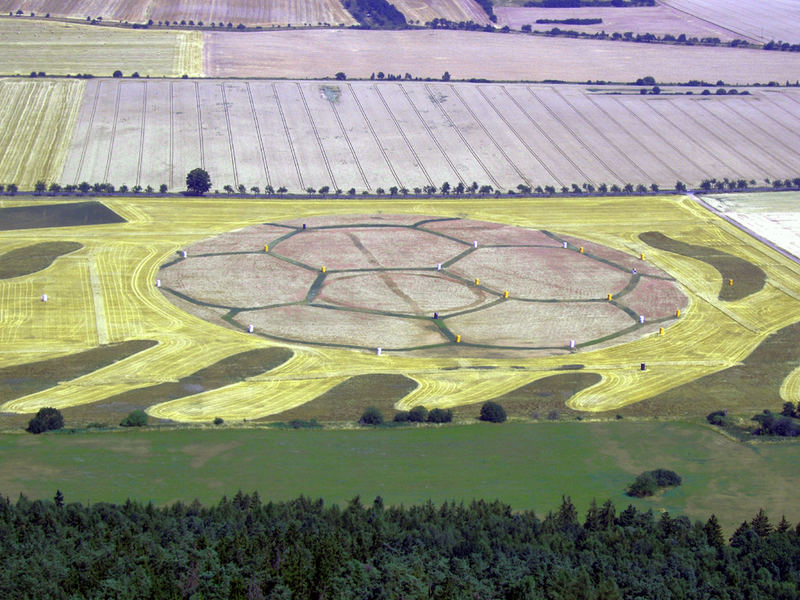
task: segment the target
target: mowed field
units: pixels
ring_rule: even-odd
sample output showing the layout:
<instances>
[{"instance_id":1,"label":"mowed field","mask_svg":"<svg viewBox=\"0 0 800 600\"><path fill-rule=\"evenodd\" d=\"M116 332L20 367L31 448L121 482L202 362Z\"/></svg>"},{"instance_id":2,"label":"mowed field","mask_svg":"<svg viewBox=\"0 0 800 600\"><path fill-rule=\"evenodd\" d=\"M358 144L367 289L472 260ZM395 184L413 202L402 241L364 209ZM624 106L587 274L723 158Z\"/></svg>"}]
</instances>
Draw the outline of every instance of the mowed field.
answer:
<instances>
[{"instance_id":1,"label":"mowed field","mask_svg":"<svg viewBox=\"0 0 800 600\"><path fill-rule=\"evenodd\" d=\"M716 0L712 2L707 0L661 0L661 4L687 13L714 24L728 29L740 37L746 37L765 42L772 40L779 40L795 44L800 42L800 0L780 0L769 2L753 2L749 0Z\"/></svg>"},{"instance_id":2,"label":"mowed field","mask_svg":"<svg viewBox=\"0 0 800 600\"><path fill-rule=\"evenodd\" d=\"M771 334L797 321L800 309L799 265L756 241L687 198L617 198L454 200L293 200L136 198L106 199L104 203L129 222L81 227L0 231L0 250L3 254L45 241L76 242L83 246L36 273L0 281L0 368L71 354L104 344L135 340L156 340L158 344L89 374L61 380L55 387L13 398L0 406L0 412L30 414L44 406L87 406L122 393L168 382L185 381L185 396L170 400L154 397L145 405L152 416L180 421L208 422L218 416L228 420L264 418L303 405L352 377L367 374L403 375L416 385L395 406L453 407L483 402L581 364L585 372L597 374L598 382L566 397L568 407L589 412L612 411L738 364ZM675 277L690 303L663 335L655 333L627 344L548 357L475 357L457 350L438 357L399 356L278 342L210 323L171 304L154 284L161 266L193 243L246 226L326 215L362 215L372 213L453 216L552 231L617 249L633 258L645 253L647 262ZM647 244L638 236L654 230L679 241L728 253L763 270L766 282L741 297L722 297L723 274L710 264ZM191 383L190 374L246 350L273 347L290 349L292 357L279 366L209 391ZM38 203L34 200L3 198L3 207ZM784 398L796 402L796 386L788 386ZM241 286L251 286L247 272L242 271ZM780 398L774 398L766 408L780 409Z\"/></svg>"},{"instance_id":3,"label":"mowed field","mask_svg":"<svg viewBox=\"0 0 800 600\"><path fill-rule=\"evenodd\" d=\"M57 22L36 21L2 18L0 22L0 75L27 75L34 71L53 75L80 74L84 73L96 76L110 76L119 68L126 76L136 71L142 76L202 76L202 33L187 31L135 31L131 29L100 27Z\"/></svg>"},{"instance_id":4,"label":"mowed field","mask_svg":"<svg viewBox=\"0 0 800 600\"><path fill-rule=\"evenodd\" d=\"M282 30L271 32L244 32L236 36L218 32L205 32L205 73L212 77L270 77L303 78L333 77L336 72L343 71L350 77L367 78L378 72L438 78L447 70L455 78L484 78L494 80L542 81L547 80L631 82L650 74L661 83L697 80L743 84L794 81L800 79L800 54L749 49L635 43L587 39L553 38L512 33L508 34L438 30L379 31L341 30L315 30L293 31Z\"/></svg>"},{"instance_id":5,"label":"mowed field","mask_svg":"<svg viewBox=\"0 0 800 600\"><path fill-rule=\"evenodd\" d=\"M603 32L610 34L614 32L640 34L650 33L660 37L666 34L670 34L676 37L681 34L691 37L716 37L723 41L744 37L731 31L660 3L652 7L637 7L629 9L621 9L613 7L552 8L500 6L495 7L494 11L498 18L497 25L519 30L523 25L531 25L534 31L548 31L554 28L590 33ZM559 24L537 24L536 20L594 19L602 19L602 23L587 25Z\"/></svg>"},{"instance_id":6,"label":"mowed field","mask_svg":"<svg viewBox=\"0 0 800 600\"><path fill-rule=\"evenodd\" d=\"M449 20L455 22L470 21L482 25L491 24L488 16L475 0L396 0L393 4L406 18L407 22L417 24L424 24L436 18Z\"/></svg>"},{"instance_id":7,"label":"mowed field","mask_svg":"<svg viewBox=\"0 0 800 600\"><path fill-rule=\"evenodd\" d=\"M25 81L0 79L0 163L0 184L16 183L22 189L31 189L39 179L49 183L60 179L83 94L84 82L76 80L51 80Z\"/></svg>"},{"instance_id":8,"label":"mowed field","mask_svg":"<svg viewBox=\"0 0 800 600\"><path fill-rule=\"evenodd\" d=\"M186 172L199 165L209 171L215 190L228 185L287 187L291 192L323 187L360 192L382 189L476 182L507 191L521 184L546 186L652 184L672 187L678 179L692 186L707 178L755 179L796 177L800 170L800 93L794 90L751 89L751 96L685 96L683 88L667 89L659 96L637 94L638 90L548 85L390 82L233 81L140 81L109 79L88 81L61 183L102 182L183 189Z\"/></svg>"},{"instance_id":9,"label":"mowed field","mask_svg":"<svg viewBox=\"0 0 800 600\"><path fill-rule=\"evenodd\" d=\"M213 23L228 23L250 25L352 25L357 23L338 0L304 0L300 2L289 0L227 0L223 2L211 2L200 0L0 0L0 12L5 14L22 10L26 16L32 12L41 17L48 13L55 17L75 18L80 19L101 17L104 21L142 23L152 20L157 23L161 21L178 22L185 21L202 22L206 25Z\"/></svg>"}]
</instances>

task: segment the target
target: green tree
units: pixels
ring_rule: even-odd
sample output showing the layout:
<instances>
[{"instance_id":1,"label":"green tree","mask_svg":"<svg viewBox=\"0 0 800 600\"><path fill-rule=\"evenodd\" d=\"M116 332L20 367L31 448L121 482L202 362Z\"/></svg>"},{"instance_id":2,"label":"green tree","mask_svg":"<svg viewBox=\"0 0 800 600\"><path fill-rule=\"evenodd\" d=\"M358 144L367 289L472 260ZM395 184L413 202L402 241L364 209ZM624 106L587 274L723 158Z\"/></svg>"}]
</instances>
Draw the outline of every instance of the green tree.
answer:
<instances>
[{"instance_id":1,"label":"green tree","mask_svg":"<svg viewBox=\"0 0 800 600\"><path fill-rule=\"evenodd\" d=\"M371 406L366 409L359 420L359 424L364 425L379 425L383 424L384 420L382 413L375 407Z\"/></svg>"},{"instance_id":2,"label":"green tree","mask_svg":"<svg viewBox=\"0 0 800 600\"><path fill-rule=\"evenodd\" d=\"M704 526L704 530L706 534L707 540L709 545L714 547L719 550L723 547L725 542L721 526L716 516L713 513Z\"/></svg>"},{"instance_id":3,"label":"green tree","mask_svg":"<svg viewBox=\"0 0 800 600\"><path fill-rule=\"evenodd\" d=\"M208 172L201 168L195 168L188 173L186 177L186 183L188 191L195 195L199 196L208 191L211 187L211 180Z\"/></svg>"},{"instance_id":4,"label":"green tree","mask_svg":"<svg viewBox=\"0 0 800 600\"><path fill-rule=\"evenodd\" d=\"M452 411L449 409L433 408L428 414L427 418L427 422L432 423L446 423L452 421Z\"/></svg>"},{"instance_id":5,"label":"green tree","mask_svg":"<svg viewBox=\"0 0 800 600\"><path fill-rule=\"evenodd\" d=\"M167 193L168 189L168 188L167 184L163 184L163 183L159 185L159 190L161 194Z\"/></svg>"},{"instance_id":6,"label":"green tree","mask_svg":"<svg viewBox=\"0 0 800 600\"><path fill-rule=\"evenodd\" d=\"M38 180L35 185L34 190L36 194L41 194L45 192L47 188L46 183L42 180Z\"/></svg>"},{"instance_id":7,"label":"green tree","mask_svg":"<svg viewBox=\"0 0 800 600\"><path fill-rule=\"evenodd\" d=\"M127 427L141 427L147 425L148 418L146 413L142 410L135 410L131 412L120 422L120 426Z\"/></svg>"},{"instance_id":8,"label":"green tree","mask_svg":"<svg viewBox=\"0 0 800 600\"><path fill-rule=\"evenodd\" d=\"M496 402L488 401L482 405L479 418L480 420L488 422L497 423L505 422L507 418L506 412L502 406Z\"/></svg>"},{"instance_id":9,"label":"green tree","mask_svg":"<svg viewBox=\"0 0 800 600\"><path fill-rule=\"evenodd\" d=\"M38 434L48 431L57 430L63 428L64 424L63 416L58 409L50 407L46 407L40 409L34 418L29 421L27 431L34 434Z\"/></svg>"},{"instance_id":10,"label":"green tree","mask_svg":"<svg viewBox=\"0 0 800 600\"><path fill-rule=\"evenodd\" d=\"M409 416L408 420L412 422L424 422L428 415L428 411L425 407L420 405L412 408L409 412Z\"/></svg>"}]
</instances>

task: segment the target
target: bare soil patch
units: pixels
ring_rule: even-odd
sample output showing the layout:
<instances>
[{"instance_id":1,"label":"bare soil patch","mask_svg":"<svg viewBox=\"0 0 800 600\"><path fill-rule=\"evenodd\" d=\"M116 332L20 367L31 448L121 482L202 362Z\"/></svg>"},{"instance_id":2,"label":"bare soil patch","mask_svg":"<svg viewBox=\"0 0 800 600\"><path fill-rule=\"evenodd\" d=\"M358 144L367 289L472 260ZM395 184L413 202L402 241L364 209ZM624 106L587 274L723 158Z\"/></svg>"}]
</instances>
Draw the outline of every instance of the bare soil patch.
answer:
<instances>
[{"instance_id":1,"label":"bare soil patch","mask_svg":"<svg viewBox=\"0 0 800 600\"><path fill-rule=\"evenodd\" d=\"M647 277L641 277L632 291L624 296L624 304L633 310L649 319L659 319L674 316L677 309L683 310L687 305L688 299L673 282Z\"/></svg>"},{"instance_id":2,"label":"bare soil patch","mask_svg":"<svg viewBox=\"0 0 800 600\"><path fill-rule=\"evenodd\" d=\"M7 279L31 274L42 270L48 267L59 257L81 249L83 245L76 242L45 242L10 251L0 256L0 279Z\"/></svg>"},{"instance_id":3,"label":"bare soil patch","mask_svg":"<svg viewBox=\"0 0 800 600\"><path fill-rule=\"evenodd\" d=\"M407 23L424 24L436 18L448 20L454 22L470 21L482 25L486 25L490 23L488 16L475 0L397 0L392 4L406 16Z\"/></svg>"},{"instance_id":4,"label":"bare soil patch","mask_svg":"<svg viewBox=\"0 0 800 600\"><path fill-rule=\"evenodd\" d=\"M435 221L422 225L422 229L434 231L466 241L477 241L480 247L491 245L521 245L557 247L561 245L558 241L540 231L511 226L503 224L456 219Z\"/></svg>"}]
</instances>

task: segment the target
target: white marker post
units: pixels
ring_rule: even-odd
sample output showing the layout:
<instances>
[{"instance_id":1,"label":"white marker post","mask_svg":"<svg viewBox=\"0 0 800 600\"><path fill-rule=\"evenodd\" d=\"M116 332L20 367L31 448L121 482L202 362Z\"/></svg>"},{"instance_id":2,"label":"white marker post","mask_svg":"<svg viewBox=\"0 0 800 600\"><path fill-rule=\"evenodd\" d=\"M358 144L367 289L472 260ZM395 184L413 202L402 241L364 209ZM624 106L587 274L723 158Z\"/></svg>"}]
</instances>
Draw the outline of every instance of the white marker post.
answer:
<instances>
[{"instance_id":1,"label":"white marker post","mask_svg":"<svg viewBox=\"0 0 800 600\"><path fill-rule=\"evenodd\" d=\"M570 341L569 345L570 349L574 349L575 347L575 341L574 339L570 339Z\"/></svg>"},{"instance_id":2,"label":"white marker post","mask_svg":"<svg viewBox=\"0 0 800 600\"><path fill-rule=\"evenodd\" d=\"M181 251L181 256L182 258L186 258L187 256L187 252L184 250Z\"/></svg>"},{"instance_id":3,"label":"white marker post","mask_svg":"<svg viewBox=\"0 0 800 600\"><path fill-rule=\"evenodd\" d=\"M478 241L474 241L473 244L473 246L474 248L478 248Z\"/></svg>"},{"instance_id":4,"label":"white marker post","mask_svg":"<svg viewBox=\"0 0 800 600\"><path fill-rule=\"evenodd\" d=\"M47 294L43 294L42 297L42 302L45 302L45 304L48 300Z\"/></svg>"},{"instance_id":5,"label":"white marker post","mask_svg":"<svg viewBox=\"0 0 800 600\"><path fill-rule=\"evenodd\" d=\"M442 264L440 263L438 263L436 269L437 267L437 271L441 271L442 267Z\"/></svg>"},{"instance_id":6,"label":"white marker post","mask_svg":"<svg viewBox=\"0 0 800 600\"><path fill-rule=\"evenodd\" d=\"M640 314L639 319L640 324L644 324L645 322L645 318L642 314L641 316Z\"/></svg>"},{"instance_id":7,"label":"white marker post","mask_svg":"<svg viewBox=\"0 0 800 600\"><path fill-rule=\"evenodd\" d=\"M562 247L565 249L567 249L568 245L569 244L565 241L563 242L562 243Z\"/></svg>"},{"instance_id":8,"label":"white marker post","mask_svg":"<svg viewBox=\"0 0 800 600\"><path fill-rule=\"evenodd\" d=\"M161 281L160 279L156 279L156 287L159 288L161 287Z\"/></svg>"},{"instance_id":9,"label":"white marker post","mask_svg":"<svg viewBox=\"0 0 800 600\"><path fill-rule=\"evenodd\" d=\"M248 327L248 333L253 333L254 329L254 326L251 324L249 324Z\"/></svg>"},{"instance_id":10,"label":"white marker post","mask_svg":"<svg viewBox=\"0 0 800 600\"><path fill-rule=\"evenodd\" d=\"M377 347L376 350L376 354L379 356L383 355L382 354L382 349L381 347Z\"/></svg>"}]
</instances>

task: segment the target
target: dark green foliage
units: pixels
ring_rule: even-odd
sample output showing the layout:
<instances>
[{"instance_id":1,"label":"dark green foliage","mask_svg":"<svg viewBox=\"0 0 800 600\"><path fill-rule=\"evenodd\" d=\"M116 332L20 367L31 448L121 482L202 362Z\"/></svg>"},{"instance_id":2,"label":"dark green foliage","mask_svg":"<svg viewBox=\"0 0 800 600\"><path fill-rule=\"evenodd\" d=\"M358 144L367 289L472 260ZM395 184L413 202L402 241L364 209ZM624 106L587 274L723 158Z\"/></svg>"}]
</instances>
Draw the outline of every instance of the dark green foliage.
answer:
<instances>
[{"instance_id":1,"label":"dark green foliage","mask_svg":"<svg viewBox=\"0 0 800 600\"><path fill-rule=\"evenodd\" d=\"M196 168L187 173L186 180L187 190L195 195L201 195L206 192L211 188L211 180L208 172L201 168Z\"/></svg>"},{"instance_id":2,"label":"dark green foliage","mask_svg":"<svg viewBox=\"0 0 800 600\"><path fill-rule=\"evenodd\" d=\"M727 410L719 410L711 413L706 417L707 421L711 424L723 427L728 426L733 424L732 419L728 415Z\"/></svg>"},{"instance_id":3,"label":"dark green foliage","mask_svg":"<svg viewBox=\"0 0 800 600\"><path fill-rule=\"evenodd\" d=\"M673 487L681 484L681 477L673 471L665 469L659 468L654 470L641 473L628 488L626 492L628 496L637 497L644 497L653 495L659 488L666 487Z\"/></svg>"},{"instance_id":4,"label":"dark green foliage","mask_svg":"<svg viewBox=\"0 0 800 600\"><path fill-rule=\"evenodd\" d=\"M379 409L375 407L368 407L363 413L359 420L359 424L364 425L379 425L383 424L384 420L383 416Z\"/></svg>"},{"instance_id":5,"label":"dark green foliage","mask_svg":"<svg viewBox=\"0 0 800 600\"><path fill-rule=\"evenodd\" d=\"M507 417L505 409L499 404L495 402L489 401L482 405L479 418L480 420L495 423L501 423L506 421Z\"/></svg>"},{"instance_id":6,"label":"dark green foliage","mask_svg":"<svg viewBox=\"0 0 800 600\"><path fill-rule=\"evenodd\" d=\"M224 419L220 417L216 417L213 421L213 424L216 425L221 425L224 423Z\"/></svg>"},{"instance_id":7,"label":"dark green foliage","mask_svg":"<svg viewBox=\"0 0 800 600\"><path fill-rule=\"evenodd\" d=\"M428 410L423 406L414 406L409 412L409 416L408 420L412 422L424 422L428 416Z\"/></svg>"},{"instance_id":8,"label":"dark green foliage","mask_svg":"<svg viewBox=\"0 0 800 600\"><path fill-rule=\"evenodd\" d=\"M43 432L61 429L64 425L64 420L60 411L54 408L46 407L40 409L34 418L29 421L27 431L34 434L44 433Z\"/></svg>"},{"instance_id":9,"label":"dark green foliage","mask_svg":"<svg viewBox=\"0 0 800 600\"><path fill-rule=\"evenodd\" d=\"M769 410L764 410L763 413L756 415L751 419L759 424L754 434L759 435L774 435L786 437L796 437L800 435L800 420L788 416L784 416L774 413Z\"/></svg>"},{"instance_id":10,"label":"dark green foliage","mask_svg":"<svg viewBox=\"0 0 800 600\"><path fill-rule=\"evenodd\" d=\"M147 420L148 418L146 414L143 410L134 410L125 417L120 424L120 426L127 427L142 427L147 425Z\"/></svg>"},{"instance_id":11,"label":"dark green foliage","mask_svg":"<svg viewBox=\"0 0 800 600\"><path fill-rule=\"evenodd\" d=\"M762 510L752 521L743 523L727 545L714 515L704 524L665 513L658 518L629 506L617 516L613 503L592 504L582 525L570 498L563 498L560 508L541 519L531 511L512 512L510 506L497 502L426 504L403 507L386 506L381 498L364 504L358 496L342 507L303 497L291 501L262 503L258 495L239 492L211 507L178 502L161 508L128 500L123 505L68 503L58 493L55 501L32 501L22 496L14 503L0 496L0 546L5 568L0 571L0 594L7 598L305 598L588 598L601 599L642 598L797 599L800 570L800 535L787 523L775 530Z\"/></svg>"},{"instance_id":12,"label":"dark green foliage","mask_svg":"<svg viewBox=\"0 0 800 600\"><path fill-rule=\"evenodd\" d=\"M432 423L447 423L452 421L452 410L448 409L434 408L428 413L427 418L427 422Z\"/></svg>"},{"instance_id":13,"label":"dark green foliage","mask_svg":"<svg viewBox=\"0 0 800 600\"><path fill-rule=\"evenodd\" d=\"M404 423L409 422L410 418L409 419L410 415L409 411L399 411L393 416L393 421L399 423Z\"/></svg>"},{"instance_id":14,"label":"dark green foliage","mask_svg":"<svg viewBox=\"0 0 800 600\"><path fill-rule=\"evenodd\" d=\"M344 7L364 28L406 28L406 17L391 4L385 0L341 0Z\"/></svg>"}]
</instances>

